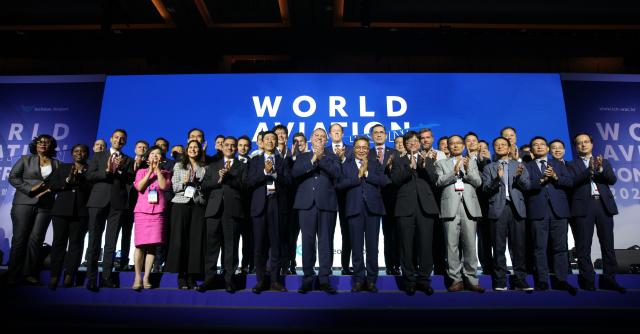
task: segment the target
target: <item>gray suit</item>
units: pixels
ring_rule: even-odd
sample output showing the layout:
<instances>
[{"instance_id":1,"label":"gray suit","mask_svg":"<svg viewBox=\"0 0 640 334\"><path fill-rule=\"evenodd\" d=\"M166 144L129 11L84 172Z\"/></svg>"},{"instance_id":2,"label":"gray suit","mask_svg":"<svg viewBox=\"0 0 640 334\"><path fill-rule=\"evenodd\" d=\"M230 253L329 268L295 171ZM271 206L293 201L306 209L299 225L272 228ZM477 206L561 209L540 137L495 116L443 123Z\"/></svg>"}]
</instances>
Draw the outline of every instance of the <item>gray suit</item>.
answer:
<instances>
[{"instance_id":1,"label":"gray suit","mask_svg":"<svg viewBox=\"0 0 640 334\"><path fill-rule=\"evenodd\" d=\"M478 262L476 251L476 230L477 220L482 214L475 188L481 187L481 180L475 160L470 160L467 171L462 165L460 171L462 175L458 175L454 173L455 158L451 157L446 159L437 161L435 165L438 178L436 185L442 190L441 199L441 217L443 222L446 241L448 269L447 274L452 279L454 284L463 281L462 273L470 285L478 285L478 279L476 273ZM455 191L455 184L460 176L463 182L464 191ZM460 260L460 240L462 242L463 264Z\"/></svg>"}]
</instances>

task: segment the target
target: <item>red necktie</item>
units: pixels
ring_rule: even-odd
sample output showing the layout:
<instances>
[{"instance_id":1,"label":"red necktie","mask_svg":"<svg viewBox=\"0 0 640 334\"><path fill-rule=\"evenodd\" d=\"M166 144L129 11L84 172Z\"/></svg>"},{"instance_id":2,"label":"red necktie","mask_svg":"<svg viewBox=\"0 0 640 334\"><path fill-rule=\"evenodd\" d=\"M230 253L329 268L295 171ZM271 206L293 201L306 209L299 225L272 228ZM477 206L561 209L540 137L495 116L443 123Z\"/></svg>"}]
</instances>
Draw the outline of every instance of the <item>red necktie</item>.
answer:
<instances>
[{"instance_id":1,"label":"red necktie","mask_svg":"<svg viewBox=\"0 0 640 334\"><path fill-rule=\"evenodd\" d=\"M379 162L382 164L384 160L384 151L383 147L378 147L377 150L377 154Z\"/></svg>"}]
</instances>

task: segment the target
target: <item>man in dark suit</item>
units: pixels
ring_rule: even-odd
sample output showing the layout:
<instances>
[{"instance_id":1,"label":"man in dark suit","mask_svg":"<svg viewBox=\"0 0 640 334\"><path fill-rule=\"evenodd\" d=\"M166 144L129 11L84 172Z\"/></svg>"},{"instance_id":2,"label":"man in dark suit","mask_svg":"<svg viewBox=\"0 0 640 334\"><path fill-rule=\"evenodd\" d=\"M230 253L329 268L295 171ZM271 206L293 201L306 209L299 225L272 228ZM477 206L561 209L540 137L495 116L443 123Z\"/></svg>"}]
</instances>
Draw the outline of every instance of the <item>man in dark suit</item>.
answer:
<instances>
[{"instance_id":1,"label":"man in dark suit","mask_svg":"<svg viewBox=\"0 0 640 334\"><path fill-rule=\"evenodd\" d=\"M281 264L285 258L285 248L282 244L282 237L288 234L280 224L281 218L286 216L288 212L288 187L290 183L290 170L284 159L275 153L278 137L274 132L266 131L263 135L263 145L264 153L253 158L249 164L249 172L247 178L247 187L251 197L251 206L250 210L253 228L256 271L257 282L252 291L257 294L268 289L265 275L268 255L270 254L270 289L276 291L283 292L287 291L281 281L280 269L285 265Z\"/></svg>"},{"instance_id":2,"label":"man in dark suit","mask_svg":"<svg viewBox=\"0 0 640 334\"><path fill-rule=\"evenodd\" d=\"M384 168L374 156L369 160L370 141L365 137L358 137L354 143L354 157L346 160L342 165L342 174L336 187L345 192L345 213L350 233L354 267L352 292L362 292L365 288L371 292L377 292L376 282L378 275L378 250L380 223L381 217L386 213L380 189L391 182L384 173ZM366 244L366 277L363 252Z\"/></svg>"},{"instance_id":3,"label":"man in dark suit","mask_svg":"<svg viewBox=\"0 0 640 334\"><path fill-rule=\"evenodd\" d=\"M103 251L102 278L100 286L108 288L115 288L119 286L111 278L113 266L113 258L120 226L128 208L128 197L127 186L132 184L134 178L133 167L133 159L121 152L127 140L127 132L122 129L116 129L110 137L111 148L107 151L96 153L88 165L87 180L94 183L87 202L89 214L89 237L87 278L88 276L87 288L91 291L98 291L98 286L96 281L98 272L98 261L100 253L102 236L106 226L105 246Z\"/></svg>"},{"instance_id":4,"label":"man in dark suit","mask_svg":"<svg viewBox=\"0 0 640 334\"><path fill-rule=\"evenodd\" d=\"M319 128L314 131L311 139L313 150L299 155L294 163L292 171L292 177L297 178L299 183L293 208L299 210L299 219L302 235L302 251L304 276L299 292L304 293L312 290L312 285L315 275L314 266L316 259L316 236L318 240L318 252L320 268L319 273L319 289L335 295L336 291L329 283L329 276L331 272L332 246L331 238L333 234L330 228L335 228L335 222L338 206L334 184L340 176L340 163L336 155L324 155L324 148L327 142L327 135L324 129Z\"/></svg>"},{"instance_id":5,"label":"man in dark suit","mask_svg":"<svg viewBox=\"0 0 640 334\"><path fill-rule=\"evenodd\" d=\"M403 138L403 142L408 154L394 161L391 171L391 179L398 189L395 208L395 215L399 230L401 250L401 261L402 271L405 283L405 292L409 295L414 295L416 290L420 290L429 295L434 294L430 282L430 276L433 269L433 255L432 248L434 223L439 214L436 198L432 190L436 183L437 177L433 159L425 152L419 153L420 144L418 134L414 131L408 131Z\"/></svg>"},{"instance_id":6,"label":"man in dark suit","mask_svg":"<svg viewBox=\"0 0 640 334\"><path fill-rule=\"evenodd\" d=\"M618 214L617 206L609 187L617 182L617 178L608 160L593 156L593 141L591 135L584 133L580 133L574 137L574 144L579 158L567 163L574 182L571 210L571 214L574 218L578 237L576 243L579 271L579 284L581 288L590 291L595 290L595 274L590 255L594 229L594 225L598 231L598 239L602 250L603 272L599 279L599 289L612 290L623 293L627 290L618 284L615 278L617 263L614 249L613 216Z\"/></svg>"},{"instance_id":7,"label":"man in dark suit","mask_svg":"<svg viewBox=\"0 0 640 334\"><path fill-rule=\"evenodd\" d=\"M254 271L254 248L253 231L251 223L251 216L247 216L241 221L239 233L242 239L242 258L240 266L240 271L246 274ZM249 154L251 147L251 139L245 135L241 135L238 139L237 159L244 164L248 164L250 159ZM248 212L251 208L250 204L251 200L249 194L243 193L242 197L243 211Z\"/></svg>"},{"instance_id":8,"label":"man in dark suit","mask_svg":"<svg viewBox=\"0 0 640 334\"><path fill-rule=\"evenodd\" d=\"M209 193L208 201L204 216L206 220L205 274L205 282L197 288L201 292L211 289L214 284L214 277L216 273L218 258L221 248L224 247L222 262L224 270L225 290L230 293L234 293L236 289L232 281L233 276L238 265L237 260L239 229L240 220L245 216L241 200L241 194L244 188L246 178L247 166L241 162L235 157L237 141L235 137L226 137L223 143L222 150L223 158L216 161L209 165L201 186L202 192Z\"/></svg>"},{"instance_id":9,"label":"man in dark suit","mask_svg":"<svg viewBox=\"0 0 640 334\"><path fill-rule=\"evenodd\" d=\"M529 162L525 166L530 177L530 184L527 199L527 215L532 227L534 246L535 272L535 289L539 291L548 290L549 265L547 259L548 240L551 242L551 251L553 255L553 264L555 279L553 286L559 289L567 291L574 296L577 291L567 281L568 256L567 251L567 219L570 215L570 211L566 192L571 189L573 182L565 166L556 160L549 160L547 156L549 151L546 139L538 136L533 138L530 143L531 150L535 159Z\"/></svg>"},{"instance_id":10,"label":"man in dark suit","mask_svg":"<svg viewBox=\"0 0 640 334\"><path fill-rule=\"evenodd\" d=\"M349 225L346 220L345 211L345 193L340 190L337 191L338 209L338 218L340 223L341 237L341 257L342 275L350 275L353 273L349 268L351 253L351 248L349 232ZM339 162L342 163L349 159L353 158L353 147L350 146L343 143L343 137L344 133L341 124L335 123L331 125L330 130L331 144L325 148L324 155L333 155L337 157ZM332 235L331 240L333 244L335 226L332 230Z\"/></svg>"},{"instance_id":11,"label":"man in dark suit","mask_svg":"<svg viewBox=\"0 0 640 334\"><path fill-rule=\"evenodd\" d=\"M526 283L525 246L526 231L525 227L526 209L524 195L529 186L529 175L524 165L510 158L511 146L509 139L502 137L497 137L493 143L496 160L484 168L482 175L482 186L489 199L488 218L491 225L493 248L493 290L498 291L507 291L507 270L505 254L508 240L511 259L514 274L510 276L512 290L530 291L534 290Z\"/></svg>"},{"instance_id":12,"label":"man in dark suit","mask_svg":"<svg viewBox=\"0 0 640 334\"><path fill-rule=\"evenodd\" d=\"M398 240L398 235L393 213L394 213L393 206L395 205L396 191L395 187L392 183L388 183L381 191L385 208L385 214L382 218L382 230L384 238L384 255L386 271L386 275L400 275L400 252ZM381 124L377 124L371 128L371 134L374 144L370 151L370 157L375 158L383 167L386 176L389 177L394 155L397 154L395 150L385 146L387 135L385 127Z\"/></svg>"}]
</instances>

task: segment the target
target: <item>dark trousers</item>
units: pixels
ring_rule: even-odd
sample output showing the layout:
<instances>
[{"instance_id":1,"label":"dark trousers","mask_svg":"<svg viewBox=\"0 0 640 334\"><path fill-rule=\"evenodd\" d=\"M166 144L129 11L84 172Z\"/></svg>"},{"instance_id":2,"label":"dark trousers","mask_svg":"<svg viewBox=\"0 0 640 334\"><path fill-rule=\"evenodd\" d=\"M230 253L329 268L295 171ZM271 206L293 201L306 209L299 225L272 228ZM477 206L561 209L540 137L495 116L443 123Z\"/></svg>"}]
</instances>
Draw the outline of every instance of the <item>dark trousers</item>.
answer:
<instances>
[{"instance_id":1,"label":"dark trousers","mask_svg":"<svg viewBox=\"0 0 640 334\"><path fill-rule=\"evenodd\" d=\"M395 221L395 217L389 216L382 216L382 230L384 238L384 253L385 265L387 269L395 268L399 268L400 264L400 252L398 230L397 225Z\"/></svg>"},{"instance_id":2,"label":"dark trousers","mask_svg":"<svg viewBox=\"0 0 640 334\"><path fill-rule=\"evenodd\" d=\"M102 268L103 270L102 275L103 279L109 279L113 269L113 259L118 237L118 231L125 211L121 209L114 209L109 206L102 208L88 208L89 214L89 223L88 227L89 237L88 257L87 278L91 280L96 280L98 273L98 264L100 253L102 238L106 226L105 244L104 244Z\"/></svg>"},{"instance_id":3,"label":"dark trousers","mask_svg":"<svg viewBox=\"0 0 640 334\"><path fill-rule=\"evenodd\" d=\"M342 269L349 269L349 267L352 249L350 235L349 224L346 215L346 201L344 193L338 193L338 215L341 233L341 241L342 245L341 250L341 265ZM334 227L332 230L331 240L332 246L333 249L333 243L335 231L335 220L334 223Z\"/></svg>"},{"instance_id":4,"label":"dark trousers","mask_svg":"<svg viewBox=\"0 0 640 334\"><path fill-rule=\"evenodd\" d=\"M252 224L250 218L240 219L239 234L243 242L241 253L242 253L241 268L254 268L254 253L255 255L254 246L255 245L254 238L254 234Z\"/></svg>"},{"instance_id":5,"label":"dark trousers","mask_svg":"<svg viewBox=\"0 0 640 334\"><path fill-rule=\"evenodd\" d=\"M349 217L348 219L352 249L352 256L354 272L354 281L375 283L378 276L378 247L380 227L380 216L374 215L368 212L365 204L363 202L361 211L358 215ZM366 278L365 276L364 248L366 244Z\"/></svg>"},{"instance_id":6,"label":"dark trousers","mask_svg":"<svg viewBox=\"0 0 640 334\"><path fill-rule=\"evenodd\" d=\"M332 242L331 238L333 235L332 230L335 226L336 212L319 210L315 204L310 209L304 210L299 210L299 220L302 236L302 250L304 281L307 282L312 281L315 275L314 267L316 260L316 236L318 241L317 248L320 268L318 276L320 284L329 284L329 275L331 274L332 256Z\"/></svg>"},{"instance_id":7,"label":"dark trousers","mask_svg":"<svg viewBox=\"0 0 640 334\"><path fill-rule=\"evenodd\" d=\"M288 219L285 228L287 230L287 234L286 238L284 242L285 251L284 256L286 256L285 263L284 261L283 266L291 268L296 268L297 247L297 243L300 232L299 215L297 210L291 209L287 217Z\"/></svg>"},{"instance_id":8,"label":"dark trousers","mask_svg":"<svg viewBox=\"0 0 640 334\"><path fill-rule=\"evenodd\" d=\"M494 271L493 273L494 287L501 287L506 286L506 276L508 272L505 254L508 240L508 244L514 275L516 280L524 280L526 276L525 255L525 240L526 228L524 219L519 218L513 204L509 201L505 207L499 219L490 219L493 245L493 254L494 258L493 267Z\"/></svg>"},{"instance_id":9,"label":"dark trousers","mask_svg":"<svg viewBox=\"0 0 640 334\"><path fill-rule=\"evenodd\" d=\"M555 278L560 281L566 281L568 273L568 262L567 239L568 227L567 220L556 216L553 212L550 204L546 206L547 211L544 219L538 220L531 220L532 233L534 244L534 259L536 278L536 282L547 282L549 271L548 255L547 251L550 249L553 260L552 259L553 270L555 274Z\"/></svg>"},{"instance_id":10,"label":"dark trousers","mask_svg":"<svg viewBox=\"0 0 640 334\"><path fill-rule=\"evenodd\" d=\"M492 253L491 230L491 224L489 220L485 218L479 218L477 226L477 242L478 258L484 274L488 274L492 272L492 268L493 258Z\"/></svg>"},{"instance_id":11,"label":"dark trousers","mask_svg":"<svg viewBox=\"0 0 640 334\"><path fill-rule=\"evenodd\" d=\"M264 212L258 216L252 217L253 227L256 273L258 281L264 280L267 263L267 259L270 254L270 268L271 282L277 282L279 278L279 273L282 266L282 257L281 252L282 248L280 242L281 238L280 217L278 210L278 199L274 196L269 196L266 200L266 207Z\"/></svg>"},{"instance_id":12,"label":"dark trousers","mask_svg":"<svg viewBox=\"0 0 640 334\"><path fill-rule=\"evenodd\" d=\"M401 266L405 284L410 285L414 285L417 283L426 283L430 282L430 276L433 269L433 257L432 248L435 217L426 215L422 211L419 207L416 208L411 216L396 217L396 221L399 229L401 256Z\"/></svg>"},{"instance_id":13,"label":"dark trousers","mask_svg":"<svg viewBox=\"0 0 640 334\"><path fill-rule=\"evenodd\" d=\"M127 209L123 211L123 216L120 227L119 231L121 238L120 246L121 254L120 264L121 268L129 264L129 257L131 242L132 233L134 221L134 217L133 210Z\"/></svg>"},{"instance_id":14,"label":"dark trousers","mask_svg":"<svg viewBox=\"0 0 640 334\"><path fill-rule=\"evenodd\" d=\"M224 279L226 283L231 283L234 273L238 266L238 244L240 219L232 216L226 212L228 210L224 210L216 216L206 218L206 235L205 260L205 278L209 279L215 276L217 269L217 263L222 247L224 247L222 254L222 266L225 271Z\"/></svg>"},{"instance_id":15,"label":"dark trousers","mask_svg":"<svg viewBox=\"0 0 640 334\"><path fill-rule=\"evenodd\" d=\"M441 219L436 217L434 223L432 248L433 254L434 274L446 274L447 266L447 251L446 234L444 228L444 223Z\"/></svg>"},{"instance_id":16,"label":"dark trousers","mask_svg":"<svg viewBox=\"0 0 640 334\"><path fill-rule=\"evenodd\" d=\"M40 252L50 220L50 209L40 207L36 205L13 205L10 213L12 221L13 235L11 241L11 246L7 276L11 278L15 279L23 275L37 277L40 266Z\"/></svg>"},{"instance_id":17,"label":"dark trousers","mask_svg":"<svg viewBox=\"0 0 640 334\"><path fill-rule=\"evenodd\" d=\"M601 249L603 264L603 278L611 281L615 281L615 274L617 267L617 263L614 248L614 235L613 230L614 224L613 217L608 215L600 199L591 199L589 202L585 203L588 207L587 215L583 217L575 217L575 224L577 232L576 246L580 279L585 282L593 283L595 279L595 273L591 256L591 249L594 230L594 225L597 229L597 234Z\"/></svg>"},{"instance_id":18,"label":"dark trousers","mask_svg":"<svg viewBox=\"0 0 640 334\"><path fill-rule=\"evenodd\" d=\"M84 237L87 232L88 221L88 217L70 217L54 216L52 224L53 226L53 239L51 253L50 257L51 261L51 278L58 278L62 272L63 266L65 274L73 276L77 271L80 264L84 245Z\"/></svg>"},{"instance_id":19,"label":"dark trousers","mask_svg":"<svg viewBox=\"0 0 640 334\"><path fill-rule=\"evenodd\" d=\"M180 203L172 203L170 224L171 238L169 239L166 266L166 271L170 272L179 273L179 275L190 274L202 274L204 267L204 247L206 238L205 229L204 214L205 210L203 206L191 202L186 204Z\"/></svg>"}]
</instances>

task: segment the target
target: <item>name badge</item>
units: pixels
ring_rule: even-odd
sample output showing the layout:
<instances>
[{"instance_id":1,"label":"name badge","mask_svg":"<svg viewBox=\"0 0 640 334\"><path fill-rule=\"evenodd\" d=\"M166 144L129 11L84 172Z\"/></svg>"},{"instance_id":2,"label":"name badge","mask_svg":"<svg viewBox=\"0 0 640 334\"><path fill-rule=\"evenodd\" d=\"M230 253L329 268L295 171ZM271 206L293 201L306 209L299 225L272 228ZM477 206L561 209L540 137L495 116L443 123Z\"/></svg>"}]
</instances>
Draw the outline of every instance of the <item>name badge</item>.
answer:
<instances>
[{"instance_id":1,"label":"name badge","mask_svg":"<svg viewBox=\"0 0 640 334\"><path fill-rule=\"evenodd\" d=\"M185 189L184 194L185 197L189 198L193 198L195 194L195 187L191 186L187 186Z\"/></svg>"},{"instance_id":2,"label":"name badge","mask_svg":"<svg viewBox=\"0 0 640 334\"><path fill-rule=\"evenodd\" d=\"M454 189L455 187L455 191L464 191L464 181L463 183L462 179L459 179L455 182Z\"/></svg>"},{"instance_id":3,"label":"name badge","mask_svg":"<svg viewBox=\"0 0 640 334\"><path fill-rule=\"evenodd\" d=\"M148 194L148 203L149 203L153 204L158 203L158 194L156 190L154 189L152 190L150 190Z\"/></svg>"}]
</instances>

